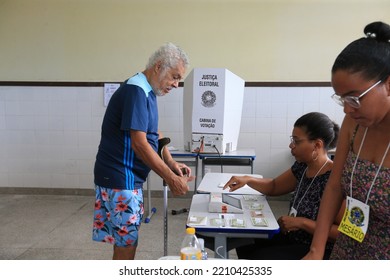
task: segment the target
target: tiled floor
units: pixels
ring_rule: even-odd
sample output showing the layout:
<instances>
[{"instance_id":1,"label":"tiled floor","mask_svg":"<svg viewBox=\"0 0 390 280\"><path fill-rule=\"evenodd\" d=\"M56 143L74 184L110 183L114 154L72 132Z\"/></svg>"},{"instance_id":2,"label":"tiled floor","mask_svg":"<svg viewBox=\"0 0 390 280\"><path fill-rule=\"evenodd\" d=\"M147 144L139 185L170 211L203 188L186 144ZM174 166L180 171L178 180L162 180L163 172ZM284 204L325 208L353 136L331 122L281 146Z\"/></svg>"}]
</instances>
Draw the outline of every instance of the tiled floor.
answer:
<instances>
[{"instance_id":1,"label":"tiled floor","mask_svg":"<svg viewBox=\"0 0 390 280\"><path fill-rule=\"evenodd\" d=\"M36 195L14 194L0 194L0 259L7 260L14 260L18 259L27 260L106 260L112 258L112 247L107 244L96 243L91 240L92 217L94 202L94 196L68 195ZM157 212L152 217L150 223L142 223L141 232L136 258L140 260L157 259L163 256L163 197L152 197L152 206L157 208ZM180 244L184 236L187 213L176 215L171 215L171 210L184 208L190 206L190 198L169 198L168 235L168 255L178 255ZM270 205L276 217L287 212L288 201L270 200ZM230 258L237 258L233 249L229 254ZM214 252L209 251L209 256L214 256Z\"/></svg>"}]
</instances>

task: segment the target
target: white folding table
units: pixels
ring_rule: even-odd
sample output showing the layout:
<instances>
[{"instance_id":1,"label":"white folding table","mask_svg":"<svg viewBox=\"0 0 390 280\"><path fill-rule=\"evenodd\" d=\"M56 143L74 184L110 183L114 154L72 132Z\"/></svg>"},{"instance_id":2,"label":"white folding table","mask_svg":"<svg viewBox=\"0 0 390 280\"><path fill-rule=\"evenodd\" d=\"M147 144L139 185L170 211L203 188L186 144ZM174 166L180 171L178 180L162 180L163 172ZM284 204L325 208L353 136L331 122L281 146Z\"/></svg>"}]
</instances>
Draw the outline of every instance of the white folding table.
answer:
<instances>
[{"instance_id":1,"label":"white folding table","mask_svg":"<svg viewBox=\"0 0 390 280\"><path fill-rule=\"evenodd\" d=\"M222 173L206 173L197 189L198 193L193 196L186 226L195 228L197 233L201 235L214 238L214 250L216 258L228 258L228 238L240 239L257 238L270 238L275 234L279 233L280 229L276 219L267 201L266 197L259 192L247 186L242 187L234 192L229 192L229 189L223 190L222 187L232 176L240 176L247 175L262 179L262 175L252 174ZM242 204L243 214L238 213L225 215L223 217L228 217L225 226L217 226L210 223L213 219L221 217L223 213L210 213L208 208L210 197L210 193L224 193L232 195L240 199ZM261 205L261 212L262 216L267 222L267 226L260 226L254 225L252 220L255 209L250 208L253 202ZM246 227L236 227L230 226L229 222L231 218L243 220ZM200 224L193 221L197 217L206 217L205 222ZM251 198L255 199L252 202Z\"/></svg>"}]
</instances>

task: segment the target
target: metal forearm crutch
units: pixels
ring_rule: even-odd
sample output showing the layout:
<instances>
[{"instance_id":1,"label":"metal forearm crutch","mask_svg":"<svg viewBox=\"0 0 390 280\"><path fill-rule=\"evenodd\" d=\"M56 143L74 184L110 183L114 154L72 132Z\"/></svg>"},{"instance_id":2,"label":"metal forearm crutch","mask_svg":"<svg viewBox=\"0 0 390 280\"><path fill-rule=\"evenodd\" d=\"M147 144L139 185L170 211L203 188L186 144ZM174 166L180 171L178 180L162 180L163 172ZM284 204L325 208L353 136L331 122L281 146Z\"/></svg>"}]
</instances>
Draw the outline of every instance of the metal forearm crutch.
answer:
<instances>
[{"instance_id":1,"label":"metal forearm crutch","mask_svg":"<svg viewBox=\"0 0 390 280\"><path fill-rule=\"evenodd\" d=\"M168 186L164 179L163 180L163 189L164 209L164 256L167 256L167 254L168 248L167 250L168 242ZM170 143L170 138L165 137L158 140L158 153L162 160L164 160L163 158L163 154L165 146Z\"/></svg>"}]
</instances>

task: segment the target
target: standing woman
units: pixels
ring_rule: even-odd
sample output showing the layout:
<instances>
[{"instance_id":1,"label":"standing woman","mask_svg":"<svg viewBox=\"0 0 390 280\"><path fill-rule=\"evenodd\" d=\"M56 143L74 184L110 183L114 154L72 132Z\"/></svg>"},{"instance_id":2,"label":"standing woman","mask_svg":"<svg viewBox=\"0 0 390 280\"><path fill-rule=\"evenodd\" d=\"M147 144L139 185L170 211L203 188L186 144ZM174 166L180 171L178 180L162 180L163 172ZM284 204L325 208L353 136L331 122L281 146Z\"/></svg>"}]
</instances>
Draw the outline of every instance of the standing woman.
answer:
<instances>
[{"instance_id":1,"label":"standing woman","mask_svg":"<svg viewBox=\"0 0 390 280\"><path fill-rule=\"evenodd\" d=\"M322 259L328 234L343 198L347 197L347 208L339 228L342 233L337 238L332 254L330 259L390 259L390 210L389 206L390 166L390 26L382 22L373 22L365 27L364 32L366 36L350 43L337 57L332 69L332 83L335 93L332 97L339 104L344 107L345 116L341 129L332 173L330 177L322 200L316 229L310 250L304 259Z\"/></svg>"},{"instance_id":2,"label":"standing woman","mask_svg":"<svg viewBox=\"0 0 390 280\"><path fill-rule=\"evenodd\" d=\"M291 259L300 259L305 256L310 247L312 236L316 227L316 220L322 195L334 163L328 157L328 150L334 148L338 138L339 126L331 120L324 114L317 112L313 112L301 116L295 123L292 133L290 147L292 155L296 160L292 167L285 171L275 178L256 178L252 176L233 176L226 184L224 188L230 188L230 191L234 191L246 184L252 188L268 196L277 196L293 192L290 204L290 211L277 219L282 232L269 239L255 239L253 244L236 249L238 257L246 259L284 260ZM325 259L329 258L332 247L337 234L338 219L335 218L326 248Z\"/></svg>"}]
</instances>

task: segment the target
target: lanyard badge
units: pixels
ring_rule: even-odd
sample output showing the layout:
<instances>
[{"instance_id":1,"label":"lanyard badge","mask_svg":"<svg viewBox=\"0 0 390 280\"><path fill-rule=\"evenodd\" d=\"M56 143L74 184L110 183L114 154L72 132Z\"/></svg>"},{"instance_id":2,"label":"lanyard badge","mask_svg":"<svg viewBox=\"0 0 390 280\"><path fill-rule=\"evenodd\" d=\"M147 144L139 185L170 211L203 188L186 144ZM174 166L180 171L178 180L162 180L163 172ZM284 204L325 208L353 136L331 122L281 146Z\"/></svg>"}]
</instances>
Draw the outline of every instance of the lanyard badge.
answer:
<instances>
[{"instance_id":1,"label":"lanyard badge","mask_svg":"<svg viewBox=\"0 0 390 280\"><path fill-rule=\"evenodd\" d=\"M289 216L292 217L296 217L297 215L297 210L293 207L292 206L289 212Z\"/></svg>"},{"instance_id":2,"label":"lanyard badge","mask_svg":"<svg viewBox=\"0 0 390 280\"><path fill-rule=\"evenodd\" d=\"M353 167L351 174L350 185L350 196L347 196L346 204L347 203L343 218L338 228L339 231L343 233L357 241L362 242L367 232L369 220L369 207L368 202L370 194L387 154L390 148L390 140L382 158L381 162L371 183L371 185L368 191L365 203L362 202L356 199L352 198L352 188L353 176L355 169L368 129L368 126L365 130Z\"/></svg>"},{"instance_id":3,"label":"lanyard badge","mask_svg":"<svg viewBox=\"0 0 390 280\"><path fill-rule=\"evenodd\" d=\"M347 196L346 204L346 208L341 222L338 228L339 231L352 238L360 242L362 242L367 232L369 220L369 205L366 204L358 200L351 197Z\"/></svg>"}]
</instances>

